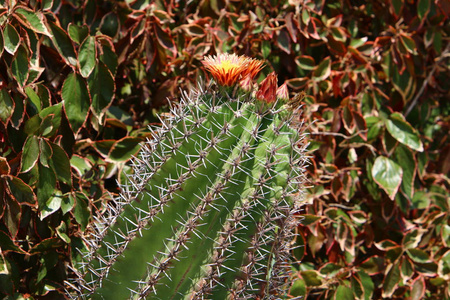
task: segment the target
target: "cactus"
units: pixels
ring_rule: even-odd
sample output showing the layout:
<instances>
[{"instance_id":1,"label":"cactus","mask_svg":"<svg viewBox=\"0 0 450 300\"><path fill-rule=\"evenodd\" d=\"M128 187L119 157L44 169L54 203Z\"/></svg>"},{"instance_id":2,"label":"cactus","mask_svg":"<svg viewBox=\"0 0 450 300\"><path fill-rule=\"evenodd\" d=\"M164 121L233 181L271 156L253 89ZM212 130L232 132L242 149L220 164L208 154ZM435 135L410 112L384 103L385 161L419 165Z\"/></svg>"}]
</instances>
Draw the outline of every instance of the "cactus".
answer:
<instances>
[{"instance_id":1,"label":"cactus","mask_svg":"<svg viewBox=\"0 0 450 300\"><path fill-rule=\"evenodd\" d=\"M263 65L260 61L241 56L222 54L204 59L204 64L214 77L217 85L183 94L182 99L172 107L170 117L162 120L163 126L154 130L152 140L145 144L133 164L133 171L119 198L109 204L102 215L97 216L91 227L91 233L84 236L88 251L83 262L73 267L76 278L69 283L74 298L111 299L279 299L286 287L290 268L290 250L301 204L306 158L304 154L305 144L297 112L298 104L286 103L287 93L286 86L280 87L277 92L276 76L273 72L260 84L256 93L253 78Z\"/></svg>"}]
</instances>

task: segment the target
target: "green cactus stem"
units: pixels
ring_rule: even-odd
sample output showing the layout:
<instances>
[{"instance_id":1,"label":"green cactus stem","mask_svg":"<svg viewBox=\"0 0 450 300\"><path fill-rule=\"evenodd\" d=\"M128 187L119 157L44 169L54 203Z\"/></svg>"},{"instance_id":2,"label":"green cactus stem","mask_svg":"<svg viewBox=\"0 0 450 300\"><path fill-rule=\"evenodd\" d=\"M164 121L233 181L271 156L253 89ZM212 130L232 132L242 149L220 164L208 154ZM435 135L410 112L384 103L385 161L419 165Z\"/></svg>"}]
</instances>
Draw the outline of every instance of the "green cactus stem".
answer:
<instances>
[{"instance_id":1,"label":"green cactus stem","mask_svg":"<svg viewBox=\"0 0 450 300\"><path fill-rule=\"evenodd\" d=\"M299 220L297 215L301 206L306 159L304 152L306 145L297 111L280 100L270 103L253 98L252 93L233 96L209 88L184 94L180 102L171 109L171 117L162 120L163 125L153 131L153 139L144 145L139 155L133 162L133 171L119 198L109 204L105 212L92 225L92 233L84 238L90 252L85 253L85 261L74 267L77 278L70 282L74 297L94 299L279 299L285 290L290 268L290 251L295 228Z\"/></svg>"}]
</instances>

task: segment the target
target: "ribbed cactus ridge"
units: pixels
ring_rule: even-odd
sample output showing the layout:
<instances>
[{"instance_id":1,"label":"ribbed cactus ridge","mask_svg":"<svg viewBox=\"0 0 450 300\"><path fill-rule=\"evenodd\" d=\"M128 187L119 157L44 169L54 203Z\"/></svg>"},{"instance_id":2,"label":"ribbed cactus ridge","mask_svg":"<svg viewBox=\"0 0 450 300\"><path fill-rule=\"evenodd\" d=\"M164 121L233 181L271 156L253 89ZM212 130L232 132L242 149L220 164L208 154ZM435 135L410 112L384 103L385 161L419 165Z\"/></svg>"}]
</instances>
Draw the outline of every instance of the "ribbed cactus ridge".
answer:
<instances>
[{"instance_id":1,"label":"ribbed cactus ridge","mask_svg":"<svg viewBox=\"0 0 450 300\"><path fill-rule=\"evenodd\" d=\"M133 162L133 173L119 198L109 204L106 211L95 220L90 236L85 237L90 251L85 254L85 261L74 269L78 277L69 285L77 290L75 297L98 299L278 299L285 289L290 266L289 254L301 204L305 162L303 134L295 111L282 103L265 103L248 96L230 97L225 91L200 90L185 95L171 110L171 117L162 120L163 126L155 129L152 140L144 145L139 155Z\"/></svg>"}]
</instances>

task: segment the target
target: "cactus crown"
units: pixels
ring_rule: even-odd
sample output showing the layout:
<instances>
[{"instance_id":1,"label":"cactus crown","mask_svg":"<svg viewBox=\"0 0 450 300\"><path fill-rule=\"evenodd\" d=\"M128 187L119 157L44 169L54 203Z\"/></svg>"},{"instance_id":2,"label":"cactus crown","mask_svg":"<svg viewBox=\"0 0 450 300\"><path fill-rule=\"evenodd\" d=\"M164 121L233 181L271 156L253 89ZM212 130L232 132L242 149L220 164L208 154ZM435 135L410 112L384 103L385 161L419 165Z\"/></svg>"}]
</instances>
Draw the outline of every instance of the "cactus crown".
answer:
<instances>
[{"instance_id":1,"label":"cactus crown","mask_svg":"<svg viewBox=\"0 0 450 300\"><path fill-rule=\"evenodd\" d=\"M152 140L145 144L133 163L133 173L128 176L128 183L122 187L122 194L95 218L90 235L84 238L89 250L84 254L85 260L73 268L77 278L68 283L75 297L98 299L279 299L285 289L290 266L289 253L298 219L297 214L301 205L306 158L304 152L306 146L297 113L298 108L292 109L277 97L276 75L272 73L260 84L258 90L249 92L237 86L244 80L253 79L262 66L260 60L220 53L217 57L205 57L204 64L218 84L226 89L202 88L184 94L178 105L172 107L169 118L162 119L162 126L154 129ZM231 96L226 91L234 87L238 91Z\"/></svg>"}]
</instances>

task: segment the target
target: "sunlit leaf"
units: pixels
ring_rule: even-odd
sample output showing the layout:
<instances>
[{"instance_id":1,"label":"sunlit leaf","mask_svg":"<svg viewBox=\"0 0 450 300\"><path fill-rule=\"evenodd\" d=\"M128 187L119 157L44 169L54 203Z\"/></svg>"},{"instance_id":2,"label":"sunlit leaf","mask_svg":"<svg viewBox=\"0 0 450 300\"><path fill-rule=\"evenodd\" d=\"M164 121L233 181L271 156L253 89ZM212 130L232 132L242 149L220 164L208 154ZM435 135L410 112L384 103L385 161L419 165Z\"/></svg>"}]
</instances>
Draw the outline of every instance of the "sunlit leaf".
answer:
<instances>
[{"instance_id":1,"label":"sunlit leaf","mask_svg":"<svg viewBox=\"0 0 450 300\"><path fill-rule=\"evenodd\" d=\"M88 37L89 33L89 28L85 25L81 26L71 23L68 27L68 33L71 39L78 44L80 44Z\"/></svg>"},{"instance_id":2,"label":"sunlit leaf","mask_svg":"<svg viewBox=\"0 0 450 300\"><path fill-rule=\"evenodd\" d=\"M329 77L329 76L331 73L331 61L330 57L328 57L323 60L319 64L315 69L313 72L313 79L316 81L320 81L324 80Z\"/></svg>"},{"instance_id":3,"label":"sunlit leaf","mask_svg":"<svg viewBox=\"0 0 450 300\"><path fill-rule=\"evenodd\" d=\"M400 281L400 268L398 263L396 263L388 266L388 271L384 279L383 284L382 294L383 298L389 298L392 296Z\"/></svg>"},{"instance_id":4,"label":"sunlit leaf","mask_svg":"<svg viewBox=\"0 0 450 300\"><path fill-rule=\"evenodd\" d=\"M111 73L108 69L103 63L96 64L96 66L92 74L88 79L88 85L90 94L92 98L92 104L91 109L94 114L101 118L107 109L111 104L114 96L115 88L115 84L114 79Z\"/></svg>"},{"instance_id":5,"label":"sunlit leaf","mask_svg":"<svg viewBox=\"0 0 450 300\"><path fill-rule=\"evenodd\" d=\"M425 281L423 277L424 276L420 276L416 278L412 284L411 293L411 300L419 300L424 299L425 294L426 290Z\"/></svg>"},{"instance_id":6,"label":"sunlit leaf","mask_svg":"<svg viewBox=\"0 0 450 300\"><path fill-rule=\"evenodd\" d=\"M4 48L9 54L14 55L18 48L20 44L20 38L18 33L14 27L11 24L7 23L4 28L3 31Z\"/></svg>"},{"instance_id":7,"label":"sunlit leaf","mask_svg":"<svg viewBox=\"0 0 450 300\"><path fill-rule=\"evenodd\" d=\"M77 132L83 125L87 117L89 111L90 103L90 98L88 90L86 84L84 80L80 75L75 73L69 74L64 82L62 89L62 98L64 101L64 105L67 117L72 128L73 132Z\"/></svg>"},{"instance_id":8,"label":"sunlit leaf","mask_svg":"<svg viewBox=\"0 0 450 300\"><path fill-rule=\"evenodd\" d=\"M71 211L75 204L75 199L70 193L69 195L65 195L62 197L61 208L62 213L65 214L70 211Z\"/></svg>"},{"instance_id":9,"label":"sunlit leaf","mask_svg":"<svg viewBox=\"0 0 450 300\"><path fill-rule=\"evenodd\" d=\"M414 262L421 263L425 263L430 262L430 258L428 254L424 250L413 248L409 248L411 249L407 249L406 251L408 255Z\"/></svg>"},{"instance_id":10,"label":"sunlit leaf","mask_svg":"<svg viewBox=\"0 0 450 300\"><path fill-rule=\"evenodd\" d=\"M30 251L30 255L31 254L41 253L47 250L58 248L64 245L63 241L61 239L57 238L49 238L43 240L32 248Z\"/></svg>"},{"instance_id":11,"label":"sunlit leaf","mask_svg":"<svg viewBox=\"0 0 450 300\"><path fill-rule=\"evenodd\" d=\"M364 290L364 300L371 300L372 298L373 292L375 287L373 282L371 278L368 274L361 270L360 269L357 273L358 276L360 280Z\"/></svg>"},{"instance_id":12,"label":"sunlit leaf","mask_svg":"<svg viewBox=\"0 0 450 300\"><path fill-rule=\"evenodd\" d=\"M296 61L297 65L302 69L307 70L313 70L315 67L315 62L313 57L304 55L297 58Z\"/></svg>"},{"instance_id":13,"label":"sunlit leaf","mask_svg":"<svg viewBox=\"0 0 450 300\"><path fill-rule=\"evenodd\" d=\"M0 89L0 121L6 124L11 118L12 117L15 105L7 90L8 89Z\"/></svg>"},{"instance_id":14,"label":"sunlit leaf","mask_svg":"<svg viewBox=\"0 0 450 300\"><path fill-rule=\"evenodd\" d=\"M16 52L16 54L11 65L11 71L14 77L20 86L24 86L28 78L29 74L29 67L27 50L22 46L20 46Z\"/></svg>"},{"instance_id":15,"label":"sunlit leaf","mask_svg":"<svg viewBox=\"0 0 450 300\"><path fill-rule=\"evenodd\" d=\"M77 66L77 56L72 42L70 38L66 32L60 27L52 22L49 22L49 26L51 30L53 43L67 63L73 66Z\"/></svg>"},{"instance_id":16,"label":"sunlit leaf","mask_svg":"<svg viewBox=\"0 0 450 300\"><path fill-rule=\"evenodd\" d=\"M58 145L54 143L50 142L53 154L50 162L52 167L55 171L58 180L67 184L70 185L72 184L72 178L71 167L69 159L66 152Z\"/></svg>"},{"instance_id":17,"label":"sunlit leaf","mask_svg":"<svg viewBox=\"0 0 450 300\"><path fill-rule=\"evenodd\" d=\"M412 53L412 54L416 52L416 46L415 42L412 38L404 34L400 36L401 41L403 45L407 50L408 52Z\"/></svg>"},{"instance_id":18,"label":"sunlit leaf","mask_svg":"<svg viewBox=\"0 0 450 300\"><path fill-rule=\"evenodd\" d=\"M55 196L50 197L42 208L40 208L40 219L42 220L59 210L61 206L62 196L58 194L53 195Z\"/></svg>"},{"instance_id":19,"label":"sunlit leaf","mask_svg":"<svg viewBox=\"0 0 450 300\"><path fill-rule=\"evenodd\" d=\"M108 158L113 161L119 162L121 161L125 161L129 159L139 151L141 147L140 145L141 139L133 137L126 137L120 140L119 140L114 144L109 153Z\"/></svg>"},{"instance_id":20,"label":"sunlit leaf","mask_svg":"<svg viewBox=\"0 0 450 300\"><path fill-rule=\"evenodd\" d=\"M34 11L27 8L21 7L20 7L15 10L15 12L27 22L35 32L43 34L49 37L51 37L51 35L44 21L44 15L39 11Z\"/></svg>"},{"instance_id":21,"label":"sunlit leaf","mask_svg":"<svg viewBox=\"0 0 450 300\"><path fill-rule=\"evenodd\" d=\"M46 204L50 197L54 194L56 185L56 176L53 170L50 168L45 167L39 164L38 168L39 174L39 178L37 186L37 196L39 205L39 209L45 209Z\"/></svg>"},{"instance_id":22,"label":"sunlit leaf","mask_svg":"<svg viewBox=\"0 0 450 300\"><path fill-rule=\"evenodd\" d=\"M338 300L354 300L355 298L355 297L352 290L348 287L341 285L336 289L336 291L333 299Z\"/></svg>"},{"instance_id":23,"label":"sunlit leaf","mask_svg":"<svg viewBox=\"0 0 450 300\"><path fill-rule=\"evenodd\" d=\"M33 206L36 204L37 199L35 194L34 193L32 188L28 185L21 179L17 177L13 176L7 176L6 179L10 191L13 196L18 203Z\"/></svg>"},{"instance_id":24,"label":"sunlit leaf","mask_svg":"<svg viewBox=\"0 0 450 300\"><path fill-rule=\"evenodd\" d=\"M305 297L306 293L306 285L303 279L297 279L292 283L290 288L289 293L291 296L300 297Z\"/></svg>"},{"instance_id":25,"label":"sunlit leaf","mask_svg":"<svg viewBox=\"0 0 450 300\"><path fill-rule=\"evenodd\" d=\"M33 168L37 161L39 156L39 141L37 137L35 136L30 136L26 141L23 148L22 158L21 165L21 171L23 172L27 172L32 168Z\"/></svg>"},{"instance_id":26,"label":"sunlit leaf","mask_svg":"<svg viewBox=\"0 0 450 300\"><path fill-rule=\"evenodd\" d=\"M414 194L414 184L415 176L417 169L417 163L415 159L414 155L410 149L404 146L399 145L394 152L395 161L400 165L403 171L403 175L402 180L401 189L406 195L410 200Z\"/></svg>"},{"instance_id":27,"label":"sunlit leaf","mask_svg":"<svg viewBox=\"0 0 450 300\"><path fill-rule=\"evenodd\" d=\"M394 199L402 180L403 171L401 167L396 163L388 158L383 156L378 156L375 161L371 172L374 180L388 195L393 201Z\"/></svg>"},{"instance_id":28,"label":"sunlit leaf","mask_svg":"<svg viewBox=\"0 0 450 300\"><path fill-rule=\"evenodd\" d=\"M91 73L95 67L97 58L96 57L96 48L95 37L91 36L88 36L82 43L79 49L78 58L79 63L80 67L80 72L83 77L88 77Z\"/></svg>"},{"instance_id":29,"label":"sunlit leaf","mask_svg":"<svg viewBox=\"0 0 450 300\"><path fill-rule=\"evenodd\" d=\"M318 272L314 270L308 270L300 272L301 276L305 282L308 287L316 286L320 286L322 283L322 279Z\"/></svg>"},{"instance_id":30,"label":"sunlit leaf","mask_svg":"<svg viewBox=\"0 0 450 300\"><path fill-rule=\"evenodd\" d=\"M412 149L420 152L424 151L422 142L417 132L404 118L401 114L397 113L392 113L389 118L385 120L386 128L391 135L398 141L402 143Z\"/></svg>"}]
</instances>

